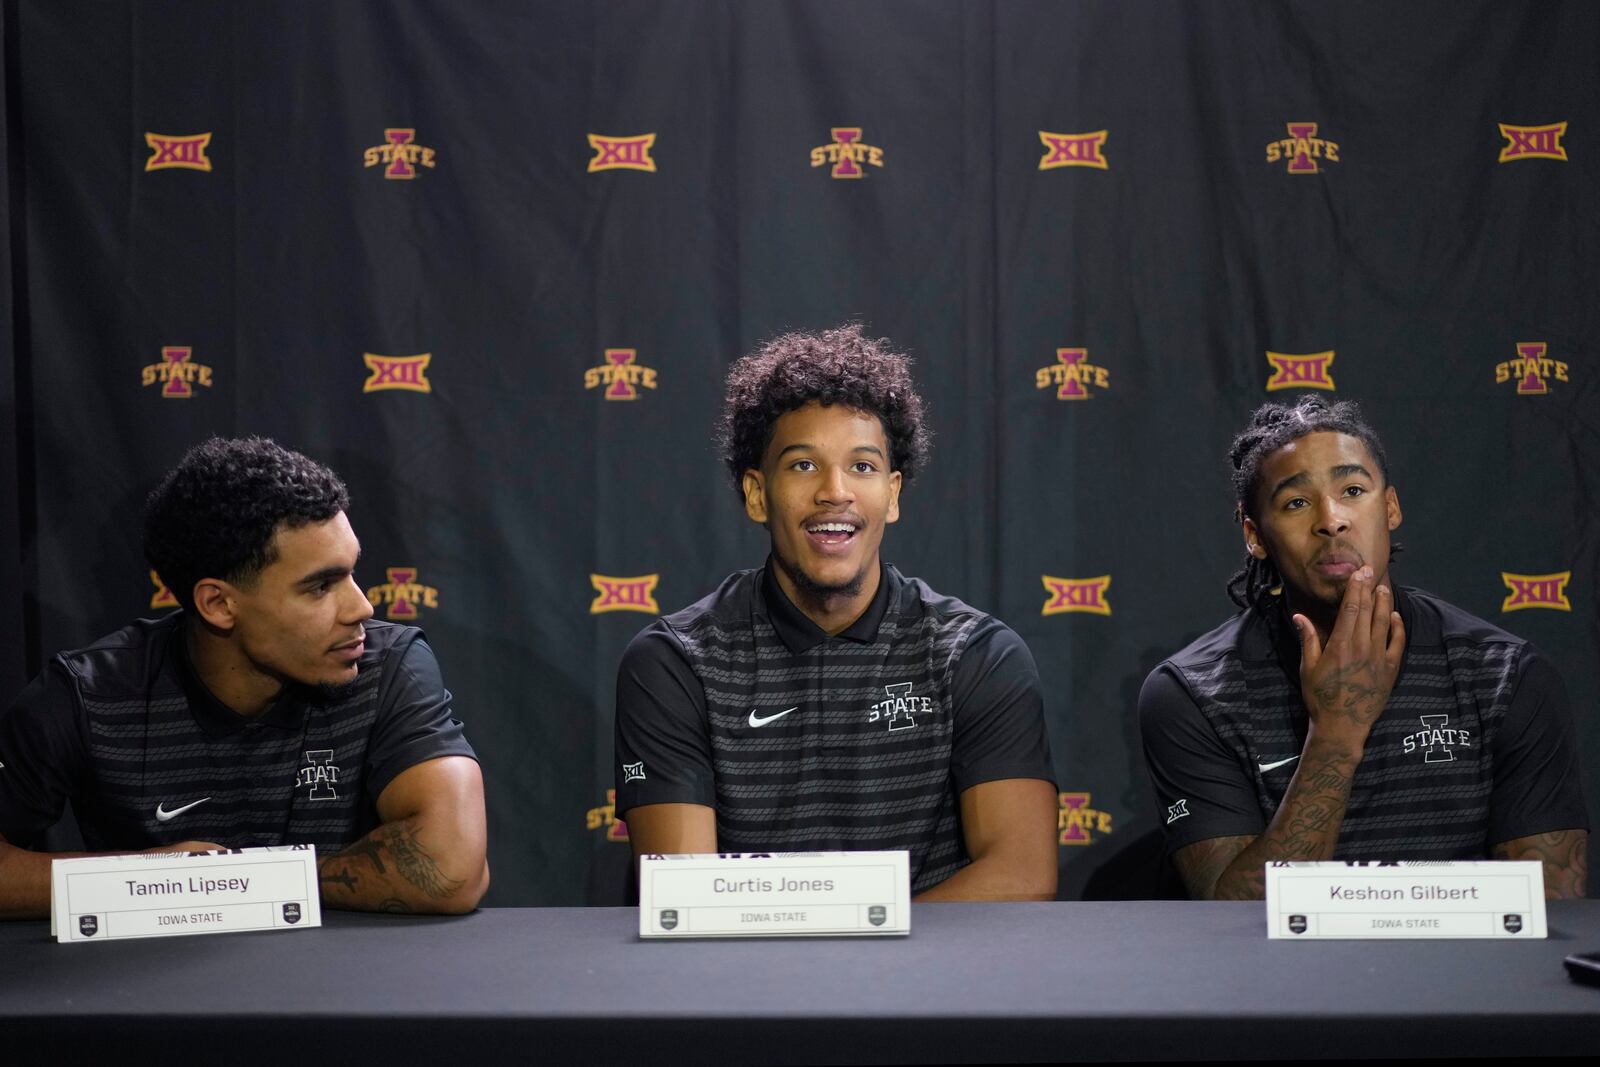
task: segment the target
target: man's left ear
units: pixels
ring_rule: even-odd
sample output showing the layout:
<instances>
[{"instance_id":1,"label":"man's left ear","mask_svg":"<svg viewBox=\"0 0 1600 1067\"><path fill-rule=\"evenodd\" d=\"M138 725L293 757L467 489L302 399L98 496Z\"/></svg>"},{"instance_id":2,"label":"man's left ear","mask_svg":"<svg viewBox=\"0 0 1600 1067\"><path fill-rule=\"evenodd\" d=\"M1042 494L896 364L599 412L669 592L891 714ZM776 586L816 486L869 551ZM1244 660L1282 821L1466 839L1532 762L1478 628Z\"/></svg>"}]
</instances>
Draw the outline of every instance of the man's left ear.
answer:
<instances>
[{"instance_id":1,"label":"man's left ear","mask_svg":"<svg viewBox=\"0 0 1600 1067\"><path fill-rule=\"evenodd\" d=\"M1391 485L1385 489L1385 506L1388 530L1392 531L1398 528L1401 524L1403 517L1396 489Z\"/></svg>"},{"instance_id":2,"label":"man's left ear","mask_svg":"<svg viewBox=\"0 0 1600 1067\"><path fill-rule=\"evenodd\" d=\"M885 522L890 523L898 522L899 516L898 498L902 484L902 474L898 471L892 471L889 476L889 484L890 496Z\"/></svg>"}]
</instances>

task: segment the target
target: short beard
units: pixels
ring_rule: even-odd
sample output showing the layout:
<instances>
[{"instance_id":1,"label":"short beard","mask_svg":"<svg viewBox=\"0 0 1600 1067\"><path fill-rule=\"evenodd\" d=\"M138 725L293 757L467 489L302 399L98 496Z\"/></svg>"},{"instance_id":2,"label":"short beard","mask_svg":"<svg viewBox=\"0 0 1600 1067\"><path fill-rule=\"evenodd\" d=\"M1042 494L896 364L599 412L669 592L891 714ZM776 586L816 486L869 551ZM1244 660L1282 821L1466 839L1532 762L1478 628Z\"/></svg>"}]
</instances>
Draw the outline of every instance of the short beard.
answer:
<instances>
[{"instance_id":1,"label":"short beard","mask_svg":"<svg viewBox=\"0 0 1600 1067\"><path fill-rule=\"evenodd\" d=\"M318 704L329 705L345 701L355 694L360 680L358 675L358 678L349 682L336 684L318 683L309 687L315 695Z\"/></svg>"},{"instance_id":2,"label":"short beard","mask_svg":"<svg viewBox=\"0 0 1600 1067\"><path fill-rule=\"evenodd\" d=\"M846 582L830 585L818 582L797 566L791 564L774 550L773 559L776 564L791 581L802 598L824 603L835 598L850 598L860 594L866 578L866 570L862 571Z\"/></svg>"}]
</instances>

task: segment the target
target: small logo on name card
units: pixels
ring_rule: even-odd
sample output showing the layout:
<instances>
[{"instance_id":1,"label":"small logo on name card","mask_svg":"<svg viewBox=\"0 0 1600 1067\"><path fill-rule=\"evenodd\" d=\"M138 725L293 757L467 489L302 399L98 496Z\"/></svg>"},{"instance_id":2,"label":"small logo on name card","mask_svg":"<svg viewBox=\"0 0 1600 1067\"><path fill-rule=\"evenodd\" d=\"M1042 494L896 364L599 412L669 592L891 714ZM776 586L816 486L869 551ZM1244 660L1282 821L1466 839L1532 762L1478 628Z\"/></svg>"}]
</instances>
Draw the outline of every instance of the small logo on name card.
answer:
<instances>
[{"instance_id":1,"label":"small logo on name card","mask_svg":"<svg viewBox=\"0 0 1600 1067\"><path fill-rule=\"evenodd\" d=\"M88 937L93 936L97 933L99 928L98 919L96 915L91 914L80 916L79 923L80 932L83 936Z\"/></svg>"},{"instance_id":2,"label":"small logo on name card","mask_svg":"<svg viewBox=\"0 0 1600 1067\"><path fill-rule=\"evenodd\" d=\"M289 902L282 905L282 915L285 922L291 925L296 924L301 920L302 916L301 904L294 902Z\"/></svg>"},{"instance_id":3,"label":"small logo on name card","mask_svg":"<svg viewBox=\"0 0 1600 1067\"><path fill-rule=\"evenodd\" d=\"M1523 922L1521 914L1507 914L1503 916L1503 924L1507 932L1514 934L1520 932L1523 928Z\"/></svg>"},{"instance_id":4,"label":"small logo on name card","mask_svg":"<svg viewBox=\"0 0 1600 1067\"><path fill-rule=\"evenodd\" d=\"M661 909L659 915L659 924L662 929L670 931L676 928L679 921L677 909Z\"/></svg>"},{"instance_id":5,"label":"small logo on name card","mask_svg":"<svg viewBox=\"0 0 1600 1067\"><path fill-rule=\"evenodd\" d=\"M1288 926L1291 932L1298 935L1305 933L1308 928L1307 916L1300 914L1296 914L1288 916Z\"/></svg>"},{"instance_id":6,"label":"small logo on name card","mask_svg":"<svg viewBox=\"0 0 1600 1067\"><path fill-rule=\"evenodd\" d=\"M868 921L875 926L881 926L885 924L887 917L887 910L885 906L879 905L871 905L868 909Z\"/></svg>"}]
</instances>

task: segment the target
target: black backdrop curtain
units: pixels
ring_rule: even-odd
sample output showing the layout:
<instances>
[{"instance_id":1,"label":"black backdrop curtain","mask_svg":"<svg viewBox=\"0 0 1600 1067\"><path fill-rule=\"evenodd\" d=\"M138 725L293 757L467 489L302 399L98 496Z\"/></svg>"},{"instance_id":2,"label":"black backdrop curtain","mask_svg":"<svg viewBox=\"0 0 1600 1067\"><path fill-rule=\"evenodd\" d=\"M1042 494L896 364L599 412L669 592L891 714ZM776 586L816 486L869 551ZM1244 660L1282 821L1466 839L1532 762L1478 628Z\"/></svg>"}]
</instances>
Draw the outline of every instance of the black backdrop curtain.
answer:
<instances>
[{"instance_id":1,"label":"black backdrop curtain","mask_svg":"<svg viewBox=\"0 0 1600 1067\"><path fill-rule=\"evenodd\" d=\"M1600 750L1595 677L1600 409L1594 372L1600 11L1586 3L604 3L340 4L5 0L1 336L0 550L18 569L0 593L5 699L57 648L78 646L163 603L136 543L141 498L184 449L208 434L265 433L332 465L350 482L365 585L383 617L416 621L433 642L488 775L495 904L614 900L626 835L608 807L614 663L649 615L692 603L732 569L761 563L765 543L724 484L710 439L727 362L778 332L857 320L914 354L937 434L933 464L908 492L886 558L1009 622L1031 645L1045 683L1060 786L1064 892L1072 895L1158 826L1138 749L1133 697L1153 664L1231 612L1222 584L1243 558L1222 461L1228 440L1256 404L1313 389L1363 401L1388 440L1406 516L1398 574L1540 644L1566 674L1589 768Z\"/></svg>"}]
</instances>

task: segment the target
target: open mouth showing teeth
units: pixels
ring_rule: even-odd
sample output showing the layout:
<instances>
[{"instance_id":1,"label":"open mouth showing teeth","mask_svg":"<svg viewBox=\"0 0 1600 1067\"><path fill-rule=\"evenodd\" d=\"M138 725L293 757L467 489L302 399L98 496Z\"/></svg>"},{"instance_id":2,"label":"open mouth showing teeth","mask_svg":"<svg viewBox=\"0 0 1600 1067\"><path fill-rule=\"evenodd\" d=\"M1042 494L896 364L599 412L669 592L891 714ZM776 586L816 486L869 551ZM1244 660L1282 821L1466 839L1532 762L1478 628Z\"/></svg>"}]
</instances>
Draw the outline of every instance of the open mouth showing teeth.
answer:
<instances>
[{"instance_id":1,"label":"open mouth showing teeth","mask_svg":"<svg viewBox=\"0 0 1600 1067\"><path fill-rule=\"evenodd\" d=\"M854 524L843 522L826 522L813 524L806 526L807 533L814 538L826 544L838 544L847 541L855 535L857 528Z\"/></svg>"}]
</instances>

